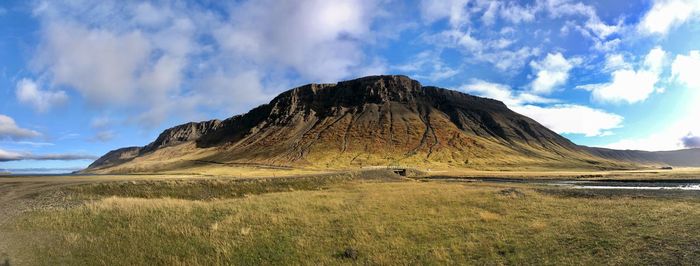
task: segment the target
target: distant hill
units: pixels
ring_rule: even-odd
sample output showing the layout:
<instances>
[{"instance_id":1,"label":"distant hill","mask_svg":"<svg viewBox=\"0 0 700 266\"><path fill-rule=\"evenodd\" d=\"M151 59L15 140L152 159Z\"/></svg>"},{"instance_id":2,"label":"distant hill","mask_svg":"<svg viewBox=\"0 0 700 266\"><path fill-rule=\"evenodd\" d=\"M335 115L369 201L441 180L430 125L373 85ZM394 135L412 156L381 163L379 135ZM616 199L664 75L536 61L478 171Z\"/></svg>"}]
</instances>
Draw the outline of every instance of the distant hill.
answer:
<instances>
[{"instance_id":1,"label":"distant hill","mask_svg":"<svg viewBox=\"0 0 700 266\"><path fill-rule=\"evenodd\" d=\"M600 157L614 160L632 162L646 164L659 164L673 166L700 167L700 148L671 151L662 151L654 152L634 150L618 150L599 148L583 147L590 153Z\"/></svg>"},{"instance_id":2,"label":"distant hill","mask_svg":"<svg viewBox=\"0 0 700 266\"><path fill-rule=\"evenodd\" d=\"M645 153L607 150L579 146L529 118L514 112L501 102L441 88L425 86L405 76L371 76L332 84L311 84L292 89L277 96L270 103L257 107L245 114L226 119L184 124L166 130L153 142L143 147L124 148L110 152L90 165L84 172L101 173L152 172L186 168L200 163L341 169L385 165L401 165L423 167L462 167L478 169L569 168L592 169L622 169L635 167L637 163L670 164L698 163L681 159L682 155L658 155L672 160L663 160Z\"/></svg>"}]
</instances>

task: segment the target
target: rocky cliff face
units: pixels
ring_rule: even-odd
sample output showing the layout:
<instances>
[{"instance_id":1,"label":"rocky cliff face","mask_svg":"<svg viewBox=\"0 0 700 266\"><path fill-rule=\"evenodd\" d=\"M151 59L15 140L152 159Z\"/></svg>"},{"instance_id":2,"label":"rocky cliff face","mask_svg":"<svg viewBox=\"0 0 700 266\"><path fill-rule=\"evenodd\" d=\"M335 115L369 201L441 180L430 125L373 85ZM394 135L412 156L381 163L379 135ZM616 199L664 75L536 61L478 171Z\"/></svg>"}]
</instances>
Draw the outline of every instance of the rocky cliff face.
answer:
<instances>
[{"instance_id":1,"label":"rocky cliff face","mask_svg":"<svg viewBox=\"0 0 700 266\"><path fill-rule=\"evenodd\" d=\"M105 168L114 166L122 164L128 162L137 157L142 149L141 147L127 147L111 151L99 158L87 167L88 169L101 168Z\"/></svg>"},{"instance_id":2,"label":"rocky cliff face","mask_svg":"<svg viewBox=\"0 0 700 266\"><path fill-rule=\"evenodd\" d=\"M198 144L203 147L238 141L244 136L249 138L259 134L264 129L297 127L303 124L308 128L307 132L287 137L301 137L315 131L335 131L338 124L346 126L345 130L362 129L369 136L397 141L397 144L407 144L405 131L396 130L394 126L424 133L425 138L435 138L438 130L431 125L431 121L449 122L465 133L477 136L497 139L506 142L521 142L541 147L554 146L573 147L572 143L528 118L511 111L500 101L477 97L454 91L432 87L422 87L421 84L404 76L368 77L336 84L313 84L300 87L286 92L273 99L271 103L255 109L248 114L225 121L223 126L201 139Z\"/></svg>"},{"instance_id":3,"label":"rocky cliff face","mask_svg":"<svg viewBox=\"0 0 700 266\"><path fill-rule=\"evenodd\" d=\"M204 136L218 129L223 123L219 120L209 120L211 121L197 122L192 122L177 126L166 130L158 136L158 138L153 142L144 147L140 152L142 154L155 151L160 148L181 144L186 142L195 141Z\"/></svg>"},{"instance_id":4,"label":"rocky cliff face","mask_svg":"<svg viewBox=\"0 0 700 266\"><path fill-rule=\"evenodd\" d=\"M154 142L138 150L135 161L142 162L162 160L163 156L170 158L181 156L181 160L198 160L225 163L248 163L329 168L343 168L376 165L404 164L413 165L441 165L482 168L492 166L521 167L529 165L539 166L572 165L576 167L616 167L615 163L594 155L529 118L513 112L499 101L469 95L460 92L422 85L416 81L404 76L372 76L333 84L309 84L282 93L269 103L258 107L243 115L235 116L222 121L216 120L181 125L164 131ZM92 164L88 170L127 167L135 162L101 159ZM178 147L188 147L188 154L197 154L184 158ZM113 151L107 157L118 157L119 151Z\"/></svg>"}]
</instances>

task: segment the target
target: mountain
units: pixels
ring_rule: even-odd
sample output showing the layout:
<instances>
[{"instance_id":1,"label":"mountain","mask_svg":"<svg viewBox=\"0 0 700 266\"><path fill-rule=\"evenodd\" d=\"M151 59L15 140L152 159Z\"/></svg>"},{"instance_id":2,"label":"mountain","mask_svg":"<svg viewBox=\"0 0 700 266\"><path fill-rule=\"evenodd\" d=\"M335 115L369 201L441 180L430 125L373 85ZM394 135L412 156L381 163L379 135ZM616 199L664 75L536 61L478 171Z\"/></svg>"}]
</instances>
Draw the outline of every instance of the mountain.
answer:
<instances>
[{"instance_id":1,"label":"mountain","mask_svg":"<svg viewBox=\"0 0 700 266\"><path fill-rule=\"evenodd\" d=\"M226 119L184 124L166 130L153 142L143 147L130 147L110 152L90 165L84 172L99 173L153 172L193 167L202 163L326 169L344 169L371 166L396 165L423 167L456 167L484 169L566 168L607 169L629 168L640 161L631 160L623 161L605 151L579 146L529 118L514 112L498 101L431 86L425 86L405 76L372 76L331 84L309 84L281 93L270 102L253 109L247 113Z\"/></svg>"},{"instance_id":2,"label":"mountain","mask_svg":"<svg viewBox=\"0 0 700 266\"><path fill-rule=\"evenodd\" d=\"M596 156L607 159L644 164L678 166L691 167L700 167L700 148L689 149L673 151L660 151L654 152L634 150L617 150L601 148L583 147L590 153Z\"/></svg>"}]
</instances>

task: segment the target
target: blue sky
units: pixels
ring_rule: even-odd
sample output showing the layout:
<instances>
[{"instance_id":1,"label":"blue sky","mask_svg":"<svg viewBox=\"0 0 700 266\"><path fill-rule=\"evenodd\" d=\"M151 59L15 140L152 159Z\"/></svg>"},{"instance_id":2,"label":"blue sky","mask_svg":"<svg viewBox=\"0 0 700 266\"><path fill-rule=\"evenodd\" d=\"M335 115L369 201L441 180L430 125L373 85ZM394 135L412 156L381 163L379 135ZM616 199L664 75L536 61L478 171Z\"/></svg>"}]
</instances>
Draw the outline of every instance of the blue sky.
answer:
<instances>
[{"instance_id":1,"label":"blue sky","mask_svg":"<svg viewBox=\"0 0 700 266\"><path fill-rule=\"evenodd\" d=\"M229 117L266 102L284 90L311 82L331 82L374 74L406 74L424 83L501 100L517 112L531 117L579 144L622 149L667 150L700 147L700 0L585 1L549 0L521 1L453 0L396 1L384 0L292 1L266 0L224 3L220 1L70 1L2 1L0 7L0 169L82 168L97 156L118 147L147 145L164 129L184 122Z\"/></svg>"}]
</instances>

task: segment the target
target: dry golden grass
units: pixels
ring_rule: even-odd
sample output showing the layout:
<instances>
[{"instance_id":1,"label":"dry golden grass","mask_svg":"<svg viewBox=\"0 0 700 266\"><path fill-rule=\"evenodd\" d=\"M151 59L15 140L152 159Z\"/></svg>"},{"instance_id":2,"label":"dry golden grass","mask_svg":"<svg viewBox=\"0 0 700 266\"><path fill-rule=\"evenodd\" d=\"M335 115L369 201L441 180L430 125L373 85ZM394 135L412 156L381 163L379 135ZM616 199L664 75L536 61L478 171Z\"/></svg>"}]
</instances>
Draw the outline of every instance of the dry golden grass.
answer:
<instances>
[{"instance_id":1,"label":"dry golden grass","mask_svg":"<svg viewBox=\"0 0 700 266\"><path fill-rule=\"evenodd\" d=\"M165 147L147 155L141 157L137 157L123 164L106 168L92 169L89 173L96 174L138 174L159 175L163 174L178 175L207 175L237 177L264 177L301 175L327 173L332 171L327 169L303 168L298 167L292 168L270 166L250 164L224 164L208 163L201 160L210 156L217 154L218 149L200 149L195 147L193 143L186 143L177 146Z\"/></svg>"},{"instance_id":2,"label":"dry golden grass","mask_svg":"<svg viewBox=\"0 0 700 266\"><path fill-rule=\"evenodd\" d=\"M654 169L650 168L635 170L619 170L599 171L580 169L560 169L556 168L548 169L512 170L487 171L462 168L437 168L423 169L427 176L441 177L468 178L477 178L481 177L500 178L544 179L559 179L563 178L570 179L614 179L618 180L631 179L643 180L646 179L660 180L667 179L700 179L700 168L684 167L671 170Z\"/></svg>"},{"instance_id":3,"label":"dry golden grass","mask_svg":"<svg viewBox=\"0 0 700 266\"><path fill-rule=\"evenodd\" d=\"M287 150L284 145L274 142L247 152L217 148L198 148L194 142L189 142L161 148L153 152L141 155L116 166L90 169L90 173L102 174L155 173L198 174L242 174L246 172L258 175L266 175L272 172L285 172L280 169L269 169L279 167L289 167L290 174L303 174L341 170L352 170L368 166L385 165L399 165L422 168L468 169L475 171L496 171L507 170L546 171L552 169L577 169L583 171L592 171L604 169L633 169L640 166L636 164L609 160L593 156L585 152L554 145L549 150L516 141L506 143L496 138L466 135L445 117L440 116L435 125L439 129L435 139L422 140L425 130L414 130L403 139L383 138L365 132L377 132L371 129L355 128L348 142L342 135L334 136L319 135L319 139L304 139L304 145L298 143L290 146L304 146L309 150ZM413 117L416 124L414 128L426 127L419 117ZM208 164L204 161L218 163ZM304 154L300 158L296 154ZM286 138L282 141L295 138Z\"/></svg>"},{"instance_id":4,"label":"dry golden grass","mask_svg":"<svg viewBox=\"0 0 700 266\"><path fill-rule=\"evenodd\" d=\"M700 201L696 198L572 198L541 193L528 186L507 187L496 185L432 182L367 182L351 181L338 183L324 190L300 190L203 201L171 198L141 198L108 196L76 208L32 212L16 220L12 229L20 238L17 243L33 257L35 264L177 265L324 264L570 264L596 265L605 264L691 264L700 260Z\"/></svg>"}]
</instances>

